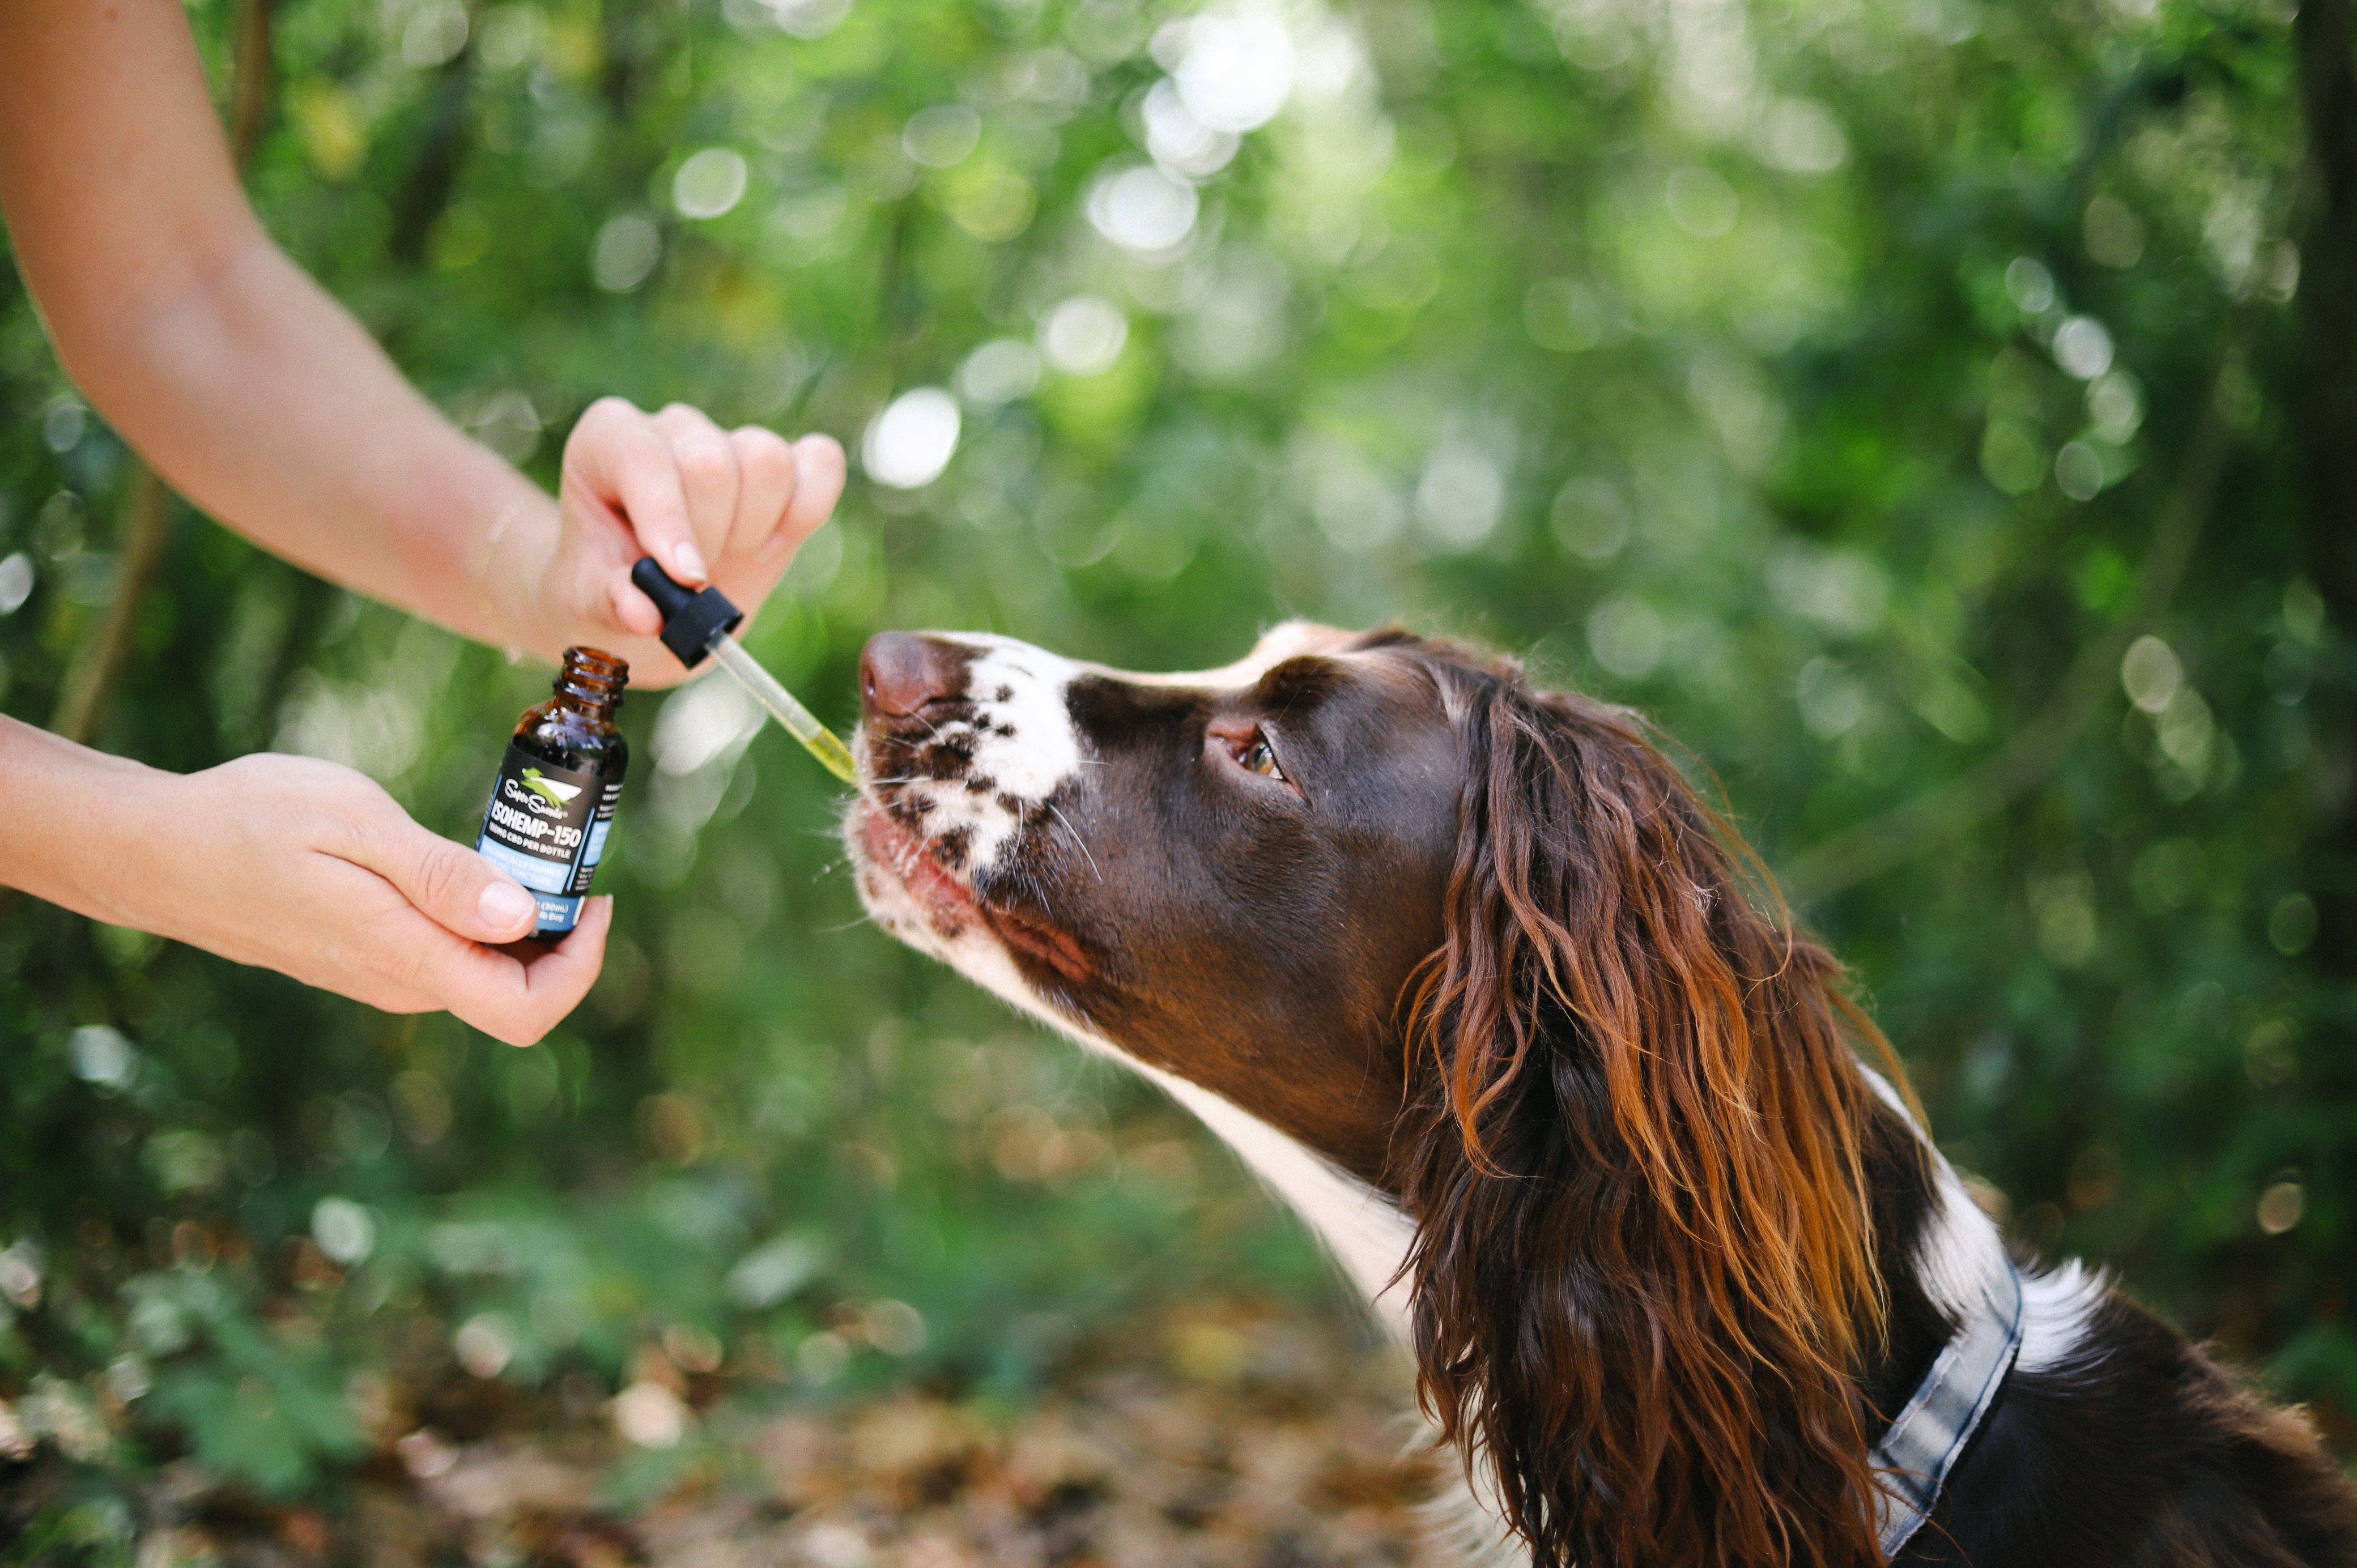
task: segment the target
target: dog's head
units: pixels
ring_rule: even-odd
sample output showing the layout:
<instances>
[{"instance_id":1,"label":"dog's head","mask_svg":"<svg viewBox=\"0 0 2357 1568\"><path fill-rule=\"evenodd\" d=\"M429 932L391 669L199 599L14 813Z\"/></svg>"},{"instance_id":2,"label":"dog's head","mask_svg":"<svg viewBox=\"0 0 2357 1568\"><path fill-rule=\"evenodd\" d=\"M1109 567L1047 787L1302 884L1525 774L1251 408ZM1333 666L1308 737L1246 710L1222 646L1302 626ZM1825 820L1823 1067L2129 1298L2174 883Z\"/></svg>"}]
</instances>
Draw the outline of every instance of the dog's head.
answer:
<instances>
[{"instance_id":1,"label":"dog's head","mask_svg":"<svg viewBox=\"0 0 2357 1568\"><path fill-rule=\"evenodd\" d=\"M1441 898L1454 854L1460 763L1446 691L1405 640L1298 625L1283 627L1237 666L1196 675L1142 677L1072 663L1026 645L992 638L879 636L862 660L864 789L850 832L863 897L886 929L1016 1001L1231 1100L1372 1182L1379 1180L1402 1077L1394 1016L1406 974L1441 941Z\"/></svg>"},{"instance_id":2,"label":"dog's head","mask_svg":"<svg viewBox=\"0 0 2357 1568\"><path fill-rule=\"evenodd\" d=\"M862 791L847 828L862 897L885 928L1029 1010L1246 1110L1398 1201L1417 1228L1408 1270L1422 1391L1447 1434L1488 1455L1499 1501L1540 1563L1875 1562L1857 1369L1880 1316L1863 1172L1871 1106L1850 1047L1873 1031L1841 997L1832 960L1757 908L1733 837L1623 710L1530 685L1517 666L1443 641L1287 624L1235 665L1192 675L1141 676L1074 662L997 637L883 635L863 658Z\"/></svg>"}]
</instances>

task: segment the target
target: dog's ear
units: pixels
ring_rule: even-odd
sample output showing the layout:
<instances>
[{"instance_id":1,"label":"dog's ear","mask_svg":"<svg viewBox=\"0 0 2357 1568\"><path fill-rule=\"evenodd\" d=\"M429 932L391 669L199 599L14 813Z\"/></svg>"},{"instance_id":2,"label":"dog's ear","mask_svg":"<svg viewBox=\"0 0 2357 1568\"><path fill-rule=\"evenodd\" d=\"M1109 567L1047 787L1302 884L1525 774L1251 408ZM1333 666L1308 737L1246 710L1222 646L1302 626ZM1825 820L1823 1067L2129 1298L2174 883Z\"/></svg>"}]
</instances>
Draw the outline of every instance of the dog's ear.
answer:
<instances>
[{"instance_id":1,"label":"dog's ear","mask_svg":"<svg viewBox=\"0 0 2357 1568\"><path fill-rule=\"evenodd\" d=\"M1469 1461L1486 1452L1498 1507L1543 1565L1875 1564L1871 1478L1855 1375L1882 1321L1860 1151L1867 1089L1849 1042L1872 1028L1843 995L1832 959L1754 908L1738 874L1734 836L1624 714L1573 697L1534 692L1501 665L1458 708L1469 769L1443 947L1409 983L1410 1115L1395 1150L1398 1187L1418 1229L1408 1265L1421 1398Z\"/></svg>"}]
</instances>

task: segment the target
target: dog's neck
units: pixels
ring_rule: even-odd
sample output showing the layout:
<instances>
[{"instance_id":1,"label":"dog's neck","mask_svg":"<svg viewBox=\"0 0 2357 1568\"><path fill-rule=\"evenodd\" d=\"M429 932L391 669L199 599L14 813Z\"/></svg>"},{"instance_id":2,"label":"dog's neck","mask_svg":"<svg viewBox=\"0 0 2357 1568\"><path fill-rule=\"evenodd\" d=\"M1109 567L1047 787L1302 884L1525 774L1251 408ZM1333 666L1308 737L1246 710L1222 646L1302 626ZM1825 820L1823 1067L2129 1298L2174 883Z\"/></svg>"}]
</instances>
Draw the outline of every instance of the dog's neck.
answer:
<instances>
[{"instance_id":1,"label":"dog's neck","mask_svg":"<svg viewBox=\"0 0 2357 1568\"><path fill-rule=\"evenodd\" d=\"M1888 1416L1901 1409L1943 1347L1981 1305L1983 1283L2005 1259L2001 1236L1952 1166L1922 1136L1903 1102L1884 1079L1859 1067L1875 1091L1866 1174L1887 1313L1878 1351L1863 1370L1862 1389L1869 1407ZM1394 1195L1359 1172L1350 1152L1388 1140L1388 1131L1369 1131L1344 1148L1325 1148L1280 1126L1278 1107L1256 1107L1151 1065L1060 1018L1058 1026L1092 1048L1122 1060L1162 1087L1223 1140L1267 1187L1300 1216L1374 1309L1387 1331L1404 1339L1407 1331L1405 1267L1415 1227Z\"/></svg>"},{"instance_id":2,"label":"dog's neck","mask_svg":"<svg viewBox=\"0 0 2357 1568\"><path fill-rule=\"evenodd\" d=\"M1986 1282L2006 1265L2002 1237L1953 1167L1921 1135L1900 1099L1881 1076L1859 1067L1876 1091L1866 1173L1886 1309L1884 1332L1860 1379L1867 1405L1886 1419L1904 1408L1943 1348L1985 1306ZM1066 1023L1063 1026L1094 1048L1121 1058L1156 1081L1222 1138L1267 1187L1300 1216L1373 1308L1386 1331L1404 1341L1407 1333L1405 1267L1415 1227L1394 1196L1350 1170L1339 1152L1315 1147L1221 1093L1149 1066ZM2030 1345L2026 1357L2050 1357L2043 1341Z\"/></svg>"},{"instance_id":3,"label":"dog's neck","mask_svg":"<svg viewBox=\"0 0 2357 1568\"><path fill-rule=\"evenodd\" d=\"M1974 1309L1982 1283L2006 1255L1997 1229L1885 1081L1861 1067L1874 1089L1865 1173L1885 1305L1884 1330L1860 1376L1860 1394L1878 1418L1869 1437L1878 1442ZM961 964L978 982L1092 1050L1122 1062L1160 1086L1229 1145L1262 1182L1308 1224L1395 1343L1410 1343L1412 1281L1406 1274L1416 1227L1394 1195L1346 1169L1339 1155L1298 1138L1238 1101L1141 1060L1061 1012L1044 1006L1003 957ZM2103 1279L2069 1265L2051 1273L2024 1278L2018 1369L2033 1372L2050 1370L2082 1344L2104 1290ZM1489 1519L1488 1505L1469 1500L1467 1519Z\"/></svg>"},{"instance_id":4,"label":"dog's neck","mask_svg":"<svg viewBox=\"0 0 2357 1568\"><path fill-rule=\"evenodd\" d=\"M1883 1314L1882 1333L1858 1337L1867 1353L1857 1377L1865 1408L1876 1414L1867 1438L1878 1439L1964 1320L1991 1261L2004 1256L1996 1227L1973 1201L1962 1180L1923 1137L1896 1094L1877 1076L1867 1072L1863 1172ZM999 949L977 948L960 953L960 967L987 988L1092 1049L1141 1071L1196 1114L1312 1228L1392 1337L1410 1343L1415 1280L1408 1276L1418 1229L1396 1196L1346 1168L1344 1150L1323 1148L1275 1124L1283 1107L1253 1104L1248 1086L1222 1085L1226 1094L1146 1062L1038 996ZM2072 1272L2026 1283L2028 1336L2018 1364L2031 1369L2060 1358L2079 1337L2102 1291L2099 1282Z\"/></svg>"}]
</instances>

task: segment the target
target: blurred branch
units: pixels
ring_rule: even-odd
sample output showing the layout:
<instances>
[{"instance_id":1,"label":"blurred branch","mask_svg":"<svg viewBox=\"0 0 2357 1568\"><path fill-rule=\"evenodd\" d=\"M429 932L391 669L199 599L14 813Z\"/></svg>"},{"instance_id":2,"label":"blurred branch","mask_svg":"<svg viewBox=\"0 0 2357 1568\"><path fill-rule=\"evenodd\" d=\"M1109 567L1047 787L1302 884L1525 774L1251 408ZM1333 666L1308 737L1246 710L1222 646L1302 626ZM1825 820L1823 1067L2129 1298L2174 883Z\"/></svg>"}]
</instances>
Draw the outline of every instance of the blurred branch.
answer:
<instances>
[{"instance_id":1,"label":"blurred branch","mask_svg":"<svg viewBox=\"0 0 2357 1568\"><path fill-rule=\"evenodd\" d=\"M135 453L125 456L123 513L113 591L101 621L77 649L66 674L50 728L78 745L91 742L102 722L133 648L140 606L163 555L172 515L172 495L158 476ZM231 149L241 172L249 166L269 111L274 77L270 44L271 0L240 0L229 115Z\"/></svg>"},{"instance_id":2,"label":"blurred branch","mask_svg":"<svg viewBox=\"0 0 2357 1568\"><path fill-rule=\"evenodd\" d=\"M99 625L77 649L68 671L49 728L78 745L92 741L133 647L138 606L160 560L167 538L172 499L169 490L149 467L134 456L126 457L126 485L113 595Z\"/></svg>"},{"instance_id":3,"label":"blurred branch","mask_svg":"<svg viewBox=\"0 0 2357 1568\"><path fill-rule=\"evenodd\" d=\"M1813 902L1886 872L1936 847L2035 788L2057 767L2111 687L2126 647L2154 624L2181 579L2211 512L2232 439L2225 405L2232 381L2242 373L2242 329L2237 327L2201 405L2199 421L2126 607L2104 633L2082 648L2042 710L1983 762L1960 777L1867 820L1802 853L1786 869L1781 879L1794 902Z\"/></svg>"},{"instance_id":4,"label":"blurred branch","mask_svg":"<svg viewBox=\"0 0 2357 1568\"><path fill-rule=\"evenodd\" d=\"M417 153L395 199L387 252L404 265L415 266L424 260L433 226L450 203L467 152L467 114L472 82L473 46L471 38L439 71Z\"/></svg>"},{"instance_id":5,"label":"blurred branch","mask_svg":"<svg viewBox=\"0 0 2357 1568\"><path fill-rule=\"evenodd\" d=\"M2301 279L2298 295L2303 343L2298 425L2301 437L2309 539L2319 588L2341 607L2357 606L2357 381L2348 372L2352 349L2357 349L2357 72L2349 0L2317 0L2302 5L2295 21L2308 147L2302 182Z\"/></svg>"},{"instance_id":6,"label":"blurred branch","mask_svg":"<svg viewBox=\"0 0 2357 1568\"><path fill-rule=\"evenodd\" d=\"M263 749L274 745L273 726L292 688L295 676L304 668L318 639L340 589L326 580L295 568L296 581L285 621L268 671L260 687L242 745Z\"/></svg>"},{"instance_id":7,"label":"blurred branch","mask_svg":"<svg viewBox=\"0 0 2357 1568\"><path fill-rule=\"evenodd\" d=\"M241 173L249 170L274 96L275 76L271 34L273 0L240 0L229 118L229 134L233 159Z\"/></svg>"}]
</instances>

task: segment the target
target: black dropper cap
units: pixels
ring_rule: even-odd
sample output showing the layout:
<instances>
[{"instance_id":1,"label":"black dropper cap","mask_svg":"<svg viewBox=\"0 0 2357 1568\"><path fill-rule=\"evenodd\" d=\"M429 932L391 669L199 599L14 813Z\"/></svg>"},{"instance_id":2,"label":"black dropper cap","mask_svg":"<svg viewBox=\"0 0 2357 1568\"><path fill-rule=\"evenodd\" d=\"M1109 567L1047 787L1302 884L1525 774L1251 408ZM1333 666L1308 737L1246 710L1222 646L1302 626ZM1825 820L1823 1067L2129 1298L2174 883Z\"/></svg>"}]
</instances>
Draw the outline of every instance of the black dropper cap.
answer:
<instances>
[{"instance_id":1,"label":"black dropper cap","mask_svg":"<svg viewBox=\"0 0 2357 1568\"><path fill-rule=\"evenodd\" d=\"M652 556L640 558L631 570L631 582L651 600L665 620L660 639L687 668L694 668L706 657L708 644L715 636L731 631L744 620L744 614L715 585L695 592L670 577Z\"/></svg>"}]
</instances>

